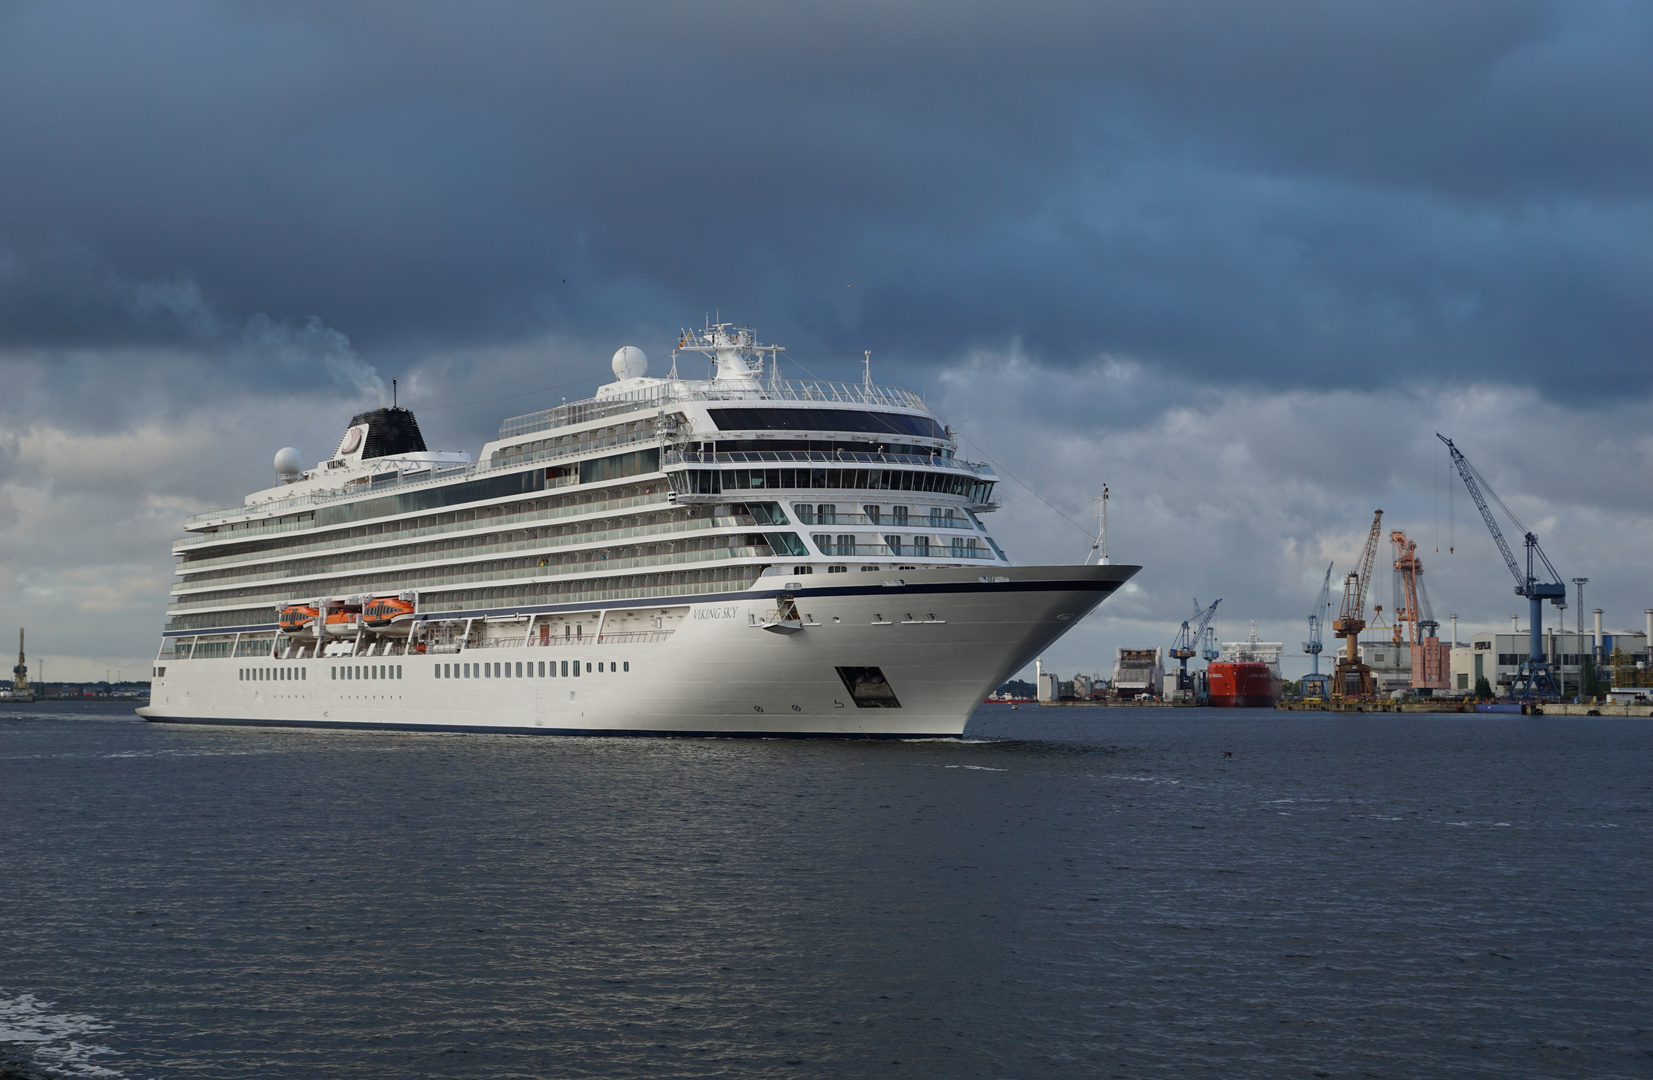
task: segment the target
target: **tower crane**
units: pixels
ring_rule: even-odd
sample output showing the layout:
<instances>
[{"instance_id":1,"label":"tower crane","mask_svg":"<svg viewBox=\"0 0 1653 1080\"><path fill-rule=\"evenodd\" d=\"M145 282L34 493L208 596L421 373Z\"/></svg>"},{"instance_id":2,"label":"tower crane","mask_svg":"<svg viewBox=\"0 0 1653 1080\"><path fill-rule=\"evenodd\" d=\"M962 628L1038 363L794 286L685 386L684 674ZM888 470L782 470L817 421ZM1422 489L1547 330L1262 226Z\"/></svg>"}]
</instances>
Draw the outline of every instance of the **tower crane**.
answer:
<instances>
[{"instance_id":1,"label":"tower crane","mask_svg":"<svg viewBox=\"0 0 1653 1080\"><path fill-rule=\"evenodd\" d=\"M1344 639L1344 651L1336 666L1332 691L1333 698L1371 697L1374 692L1373 678L1369 667L1359 660L1358 636L1365 627L1365 601L1380 535L1383 510L1377 509L1361 557L1359 572L1352 571L1346 576L1339 617L1333 622L1334 634Z\"/></svg>"},{"instance_id":2,"label":"tower crane","mask_svg":"<svg viewBox=\"0 0 1653 1080\"><path fill-rule=\"evenodd\" d=\"M1198 655L1201 638L1205 634L1221 598L1202 610L1195 597L1194 602L1195 615L1191 621L1184 619L1169 654L1180 661L1177 690L1191 690L1186 667L1188 660Z\"/></svg>"},{"instance_id":3,"label":"tower crane","mask_svg":"<svg viewBox=\"0 0 1653 1080\"><path fill-rule=\"evenodd\" d=\"M1319 656L1323 649L1322 640L1325 616L1329 606L1329 582L1334 563L1329 563L1317 601L1308 616L1309 640L1303 643L1303 651L1311 657L1311 670L1309 679L1317 684L1322 682L1319 670Z\"/></svg>"},{"instance_id":4,"label":"tower crane","mask_svg":"<svg viewBox=\"0 0 1653 1080\"><path fill-rule=\"evenodd\" d=\"M1560 606L1565 605L1566 587L1538 543L1536 535L1528 530L1496 494L1450 439L1438 433L1437 437L1449 448L1452 462L1467 488L1516 582L1515 593L1529 599L1530 642L1528 659L1521 662L1510 696L1525 698L1558 696L1559 691L1542 646L1542 602L1547 599ZM1525 574L1514 557L1483 494L1483 487L1524 536L1526 555ZM1546 583L1537 579L1535 557L1552 579Z\"/></svg>"}]
</instances>

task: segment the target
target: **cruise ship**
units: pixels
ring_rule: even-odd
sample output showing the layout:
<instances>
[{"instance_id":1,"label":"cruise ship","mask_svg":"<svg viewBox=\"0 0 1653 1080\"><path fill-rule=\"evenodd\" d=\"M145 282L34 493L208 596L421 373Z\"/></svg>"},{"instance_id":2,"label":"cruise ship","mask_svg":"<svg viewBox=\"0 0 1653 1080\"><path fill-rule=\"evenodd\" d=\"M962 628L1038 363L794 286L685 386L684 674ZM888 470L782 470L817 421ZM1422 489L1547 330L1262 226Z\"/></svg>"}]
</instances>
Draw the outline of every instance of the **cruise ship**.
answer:
<instances>
[{"instance_id":1,"label":"cruise ship","mask_svg":"<svg viewBox=\"0 0 1653 1080\"><path fill-rule=\"evenodd\" d=\"M650 377L647 355L630 345L613 355L614 378L590 399L509 419L479 454L428 450L413 412L395 405L354 416L332 456L310 469L291 446L276 454L277 482L234 507L191 516L174 548L176 575L144 717L153 721L524 733L923 738L958 737L982 698L1080 621L1140 568L1120 565L1015 565L983 521L998 506L992 469L960 458L954 436L912 391L874 384L781 380L778 347L759 345L752 329L723 323L683 334L662 377ZM710 359L707 379L678 378L680 353Z\"/></svg>"}]
</instances>

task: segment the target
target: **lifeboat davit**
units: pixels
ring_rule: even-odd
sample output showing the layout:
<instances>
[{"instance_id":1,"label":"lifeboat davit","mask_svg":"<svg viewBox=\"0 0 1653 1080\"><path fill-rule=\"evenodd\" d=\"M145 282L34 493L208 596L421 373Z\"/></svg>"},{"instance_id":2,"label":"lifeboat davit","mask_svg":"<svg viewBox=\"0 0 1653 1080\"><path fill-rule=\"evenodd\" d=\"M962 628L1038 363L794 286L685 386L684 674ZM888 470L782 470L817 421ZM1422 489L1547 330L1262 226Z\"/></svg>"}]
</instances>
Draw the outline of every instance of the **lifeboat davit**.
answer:
<instances>
[{"instance_id":1,"label":"lifeboat davit","mask_svg":"<svg viewBox=\"0 0 1653 1080\"><path fill-rule=\"evenodd\" d=\"M361 612L357 609L341 609L332 610L326 615L324 623L326 635L334 637L353 637L359 632Z\"/></svg>"},{"instance_id":2,"label":"lifeboat davit","mask_svg":"<svg viewBox=\"0 0 1653 1080\"><path fill-rule=\"evenodd\" d=\"M314 623L320 613L316 607L302 604L292 604L280 609L278 620L281 632L290 635L313 633Z\"/></svg>"},{"instance_id":3,"label":"lifeboat davit","mask_svg":"<svg viewBox=\"0 0 1653 1080\"><path fill-rule=\"evenodd\" d=\"M413 603L393 597L371 599L362 610L362 621L369 630L382 635L405 636L410 633L416 615Z\"/></svg>"}]
</instances>

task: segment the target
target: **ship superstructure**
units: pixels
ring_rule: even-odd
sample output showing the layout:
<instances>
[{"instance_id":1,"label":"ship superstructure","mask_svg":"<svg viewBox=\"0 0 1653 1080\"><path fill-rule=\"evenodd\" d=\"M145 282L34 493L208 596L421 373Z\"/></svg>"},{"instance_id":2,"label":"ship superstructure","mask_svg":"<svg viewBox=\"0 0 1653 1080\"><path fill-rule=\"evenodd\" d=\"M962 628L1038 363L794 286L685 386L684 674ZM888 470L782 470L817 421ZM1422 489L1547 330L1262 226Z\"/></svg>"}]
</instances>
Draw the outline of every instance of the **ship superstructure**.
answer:
<instances>
[{"instance_id":1,"label":"ship superstructure","mask_svg":"<svg viewBox=\"0 0 1653 1080\"><path fill-rule=\"evenodd\" d=\"M710 379L682 379L648 377L645 354L629 346L614 354L614 379L590 399L510 419L479 455L428 450L412 412L395 406L354 416L333 455L310 470L290 447L277 455L278 482L233 508L195 515L174 547L178 573L154 673L150 719L573 732L957 736L977 702L1137 571L1134 566L1013 566L982 519L997 507L992 469L958 458L956 441L913 392L893 387L779 379L776 347L759 345L751 329L723 324L684 334L678 347L716 362Z\"/></svg>"}]
</instances>

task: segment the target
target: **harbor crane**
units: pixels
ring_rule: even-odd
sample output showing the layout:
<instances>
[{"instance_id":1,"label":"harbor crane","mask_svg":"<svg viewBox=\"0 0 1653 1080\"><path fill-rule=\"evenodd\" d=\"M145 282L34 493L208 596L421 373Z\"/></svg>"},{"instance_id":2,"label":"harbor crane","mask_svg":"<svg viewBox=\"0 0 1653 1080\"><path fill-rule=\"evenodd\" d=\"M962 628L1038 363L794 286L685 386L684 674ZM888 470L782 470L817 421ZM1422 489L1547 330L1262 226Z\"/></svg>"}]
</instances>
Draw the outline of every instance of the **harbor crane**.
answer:
<instances>
[{"instance_id":1,"label":"harbor crane","mask_svg":"<svg viewBox=\"0 0 1653 1080\"><path fill-rule=\"evenodd\" d=\"M1192 690L1186 667L1188 661L1199 653L1199 646L1202 638L1206 633L1221 598L1202 610L1196 597L1194 601L1195 613L1193 619L1183 621L1169 654L1180 661L1177 690ZM1207 654L1215 651L1208 648ZM1215 657L1207 655L1208 660Z\"/></svg>"},{"instance_id":2,"label":"harbor crane","mask_svg":"<svg viewBox=\"0 0 1653 1080\"><path fill-rule=\"evenodd\" d=\"M1366 627L1365 602L1381 530L1382 509L1377 509L1361 556L1360 571L1352 571L1346 576L1339 617L1333 622L1333 634L1344 639L1344 650L1336 665L1332 690L1333 699L1366 698L1373 696L1375 688L1371 669L1360 660L1358 645L1359 633Z\"/></svg>"},{"instance_id":3,"label":"harbor crane","mask_svg":"<svg viewBox=\"0 0 1653 1080\"><path fill-rule=\"evenodd\" d=\"M1427 596L1424 590L1422 560L1416 554L1417 543L1406 536L1404 531L1397 530L1390 533L1390 541L1394 545L1397 598L1395 605L1396 617L1393 643L1417 646L1427 637L1434 637L1439 623L1433 619Z\"/></svg>"},{"instance_id":4,"label":"harbor crane","mask_svg":"<svg viewBox=\"0 0 1653 1080\"><path fill-rule=\"evenodd\" d=\"M25 634L25 628L19 627L19 644L18 661L13 670L14 677L12 685L12 701L34 701L29 681L24 648Z\"/></svg>"},{"instance_id":5,"label":"harbor crane","mask_svg":"<svg viewBox=\"0 0 1653 1080\"><path fill-rule=\"evenodd\" d=\"M1311 657L1311 672L1305 681L1311 681L1318 685L1324 682L1319 672L1319 657L1323 649L1322 639L1325 618L1329 607L1329 584L1334 563L1328 563L1322 586L1316 603L1308 616L1309 640L1303 643L1303 651Z\"/></svg>"},{"instance_id":6,"label":"harbor crane","mask_svg":"<svg viewBox=\"0 0 1653 1080\"><path fill-rule=\"evenodd\" d=\"M1543 649L1541 624L1543 600L1549 600L1559 606L1565 606L1567 590L1559 575L1539 545L1536 535L1526 528L1449 438L1437 433L1437 437L1447 446L1454 466L1467 488L1516 582L1515 593L1529 599L1529 657L1521 663L1510 691L1513 698L1559 697L1559 689ZM1514 556L1488 504L1486 495L1490 495L1524 537L1526 564L1525 573ZM1549 581L1540 581L1536 572L1539 562L1548 573Z\"/></svg>"}]
</instances>

